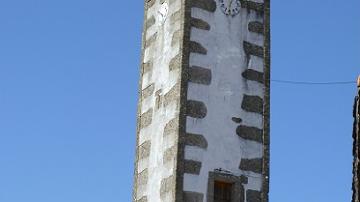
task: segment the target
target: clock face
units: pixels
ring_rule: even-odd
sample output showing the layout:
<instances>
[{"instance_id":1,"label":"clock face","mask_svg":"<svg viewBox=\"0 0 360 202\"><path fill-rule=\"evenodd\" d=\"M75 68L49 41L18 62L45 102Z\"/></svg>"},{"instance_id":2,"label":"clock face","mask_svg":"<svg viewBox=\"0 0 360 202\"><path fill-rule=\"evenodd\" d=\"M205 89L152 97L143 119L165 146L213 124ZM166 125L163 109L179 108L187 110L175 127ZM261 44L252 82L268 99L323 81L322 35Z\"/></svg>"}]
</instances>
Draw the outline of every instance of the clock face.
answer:
<instances>
[{"instance_id":1,"label":"clock face","mask_svg":"<svg viewBox=\"0 0 360 202\"><path fill-rule=\"evenodd\" d=\"M229 16L233 16L237 15L240 11L241 7L241 3L240 0L219 0L220 6L221 9L224 14Z\"/></svg>"}]
</instances>

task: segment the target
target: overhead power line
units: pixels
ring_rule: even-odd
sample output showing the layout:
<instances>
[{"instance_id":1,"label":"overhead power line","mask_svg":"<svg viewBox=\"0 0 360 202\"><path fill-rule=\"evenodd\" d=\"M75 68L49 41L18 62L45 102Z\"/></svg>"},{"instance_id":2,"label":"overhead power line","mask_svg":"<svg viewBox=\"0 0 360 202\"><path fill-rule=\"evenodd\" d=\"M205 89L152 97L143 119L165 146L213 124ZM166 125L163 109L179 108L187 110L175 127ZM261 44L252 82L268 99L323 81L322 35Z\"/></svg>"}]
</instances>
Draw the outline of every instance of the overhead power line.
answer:
<instances>
[{"instance_id":1,"label":"overhead power line","mask_svg":"<svg viewBox=\"0 0 360 202\"><path fill-rule=\"evenodd\" d=\"M271 82L287 84L300 85L341 85L354 84L357 82L353 81L335 81L319 82L301 81L283 80L275 79L271 79Z\"/></svg>"}]
</instances>

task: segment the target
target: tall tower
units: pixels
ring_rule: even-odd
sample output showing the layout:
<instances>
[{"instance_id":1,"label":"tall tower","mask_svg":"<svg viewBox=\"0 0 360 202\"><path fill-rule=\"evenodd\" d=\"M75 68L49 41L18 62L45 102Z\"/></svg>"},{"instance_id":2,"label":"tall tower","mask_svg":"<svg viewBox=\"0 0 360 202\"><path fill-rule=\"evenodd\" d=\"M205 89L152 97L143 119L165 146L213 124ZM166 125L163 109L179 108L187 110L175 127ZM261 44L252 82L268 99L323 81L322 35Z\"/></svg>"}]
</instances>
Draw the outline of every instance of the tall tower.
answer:
<instances>
[{"instance_id":1,"label":"tall tower","mask_svg":"<svg viewBox=\"0 0 360 202\"><path fill-rule=\"evenodd\" d=\"M140 202L184 202L217 202L221 201L242 202L267 202L269 187L269 133L270 57L270 0L145 0L145 13L142 48L142 60L139 90L137 145L133 201Z\"/></svg>"}]
</instances>

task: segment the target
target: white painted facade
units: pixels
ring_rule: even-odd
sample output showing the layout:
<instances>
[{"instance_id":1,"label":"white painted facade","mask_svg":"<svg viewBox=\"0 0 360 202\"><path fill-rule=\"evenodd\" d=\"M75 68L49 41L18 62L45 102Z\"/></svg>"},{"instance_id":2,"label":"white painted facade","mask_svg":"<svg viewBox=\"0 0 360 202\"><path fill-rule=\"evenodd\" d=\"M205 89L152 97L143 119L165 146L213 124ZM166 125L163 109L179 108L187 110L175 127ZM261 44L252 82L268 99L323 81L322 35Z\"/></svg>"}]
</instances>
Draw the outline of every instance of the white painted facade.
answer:
<instances>
[{"instance_id":1,"label":"white painted facade","mask_svg":"<svg viewBox=\"0 0 360 202\"><path fill-rule=\"evenodd\" d=\"M198 192L204 194L204 201L206 201L208 178L209 171L213 171L220 168L229 171L233 174L238 176L243 175L249 177L249 182L244 188L261 191L263 175L239 170L240 159L246 159L259 158L263 157L263 147L261 143L245 140L239 137L236 133L236 129L239 124L232 121L232 117L237 117L243 120L242 124L263 129L263 115L244 111L241 107L244 94L251 95L255 95L264 98L264 85L254 81L249 81L242 77L242 73L247 69L251 68L260 72L264 72L264 64L263 59L252 55L247 63L243 47L243 40L263 47L264 40L264 36L256 33L252 33L248 31L248 23L252 21L257 21L262 22L263 18L254 11L242 8L239 14L233 17L224 15L219 8L213 13L197 8L192 8L192 17L198 18L203 20L210 24L211 28L209 31L198 29L193 27L191 31L191 41L198 42L207 49L207 54L203 55L195 53L191 53L190 58L190 66L198 66L211 69L212 75L211 85L205 85L189 83L188 90L188 100L193 100L202 101L207 106L207 114L205 118L199 119L188 117L186 129L188 133L198 134L202 134L208 142L208 149L202 149L198 147L185 146L185 159L198 161L202 162L200 175L184 174L184 191ZM263 3L263 1L259 0L255 1Z\"/></svg>"},{"instance_id":2,"label":"white painted facade","mask_svg":"<svg viewBox=\"0 0 360 202\"><path fill-rule=\"evenodd\" d=\"M181 9L181 1L175 1L170 5L157 3L148 9L146 18L155 17L156 23L147 29L145 36L147 40L156 34L157 38L148 48L144 50L144 63L153 62L153 67L152 71L145 73L142 77L142 90L146 89L149 85L154 84L155 88L154 93L161 89L161 97L168 92L179 82L180 76L180 69L169 71L169 66L170 60L180 53L180 43L172 45L172 37L175 32L180 29L180 20L175 24L170 24L169 16ZM149 140L151 141L151 148L149 158L139 160L137 166L137 172L140 173L148 168L148 179L146 187L138 187L136 195L137 200L147 195L147 200L153 202L165 201L160 198L160 194L161 180L169 177L174 174L175 168L175 162L163 165L163 155L166 150L177 144L177 139L173 137L163 138L163 130L169 121L179 116L179 110L176 108L178 103L174 102L166 107L162 107L155 109L156 96L152 95L143 100L141 104L141 114L142 114L153 108L152 122L148 127L141 129L139 135L138 146ZM165 200L166 201L173 201L172 197L169 193Z\"/></svg>"}]
</instances>

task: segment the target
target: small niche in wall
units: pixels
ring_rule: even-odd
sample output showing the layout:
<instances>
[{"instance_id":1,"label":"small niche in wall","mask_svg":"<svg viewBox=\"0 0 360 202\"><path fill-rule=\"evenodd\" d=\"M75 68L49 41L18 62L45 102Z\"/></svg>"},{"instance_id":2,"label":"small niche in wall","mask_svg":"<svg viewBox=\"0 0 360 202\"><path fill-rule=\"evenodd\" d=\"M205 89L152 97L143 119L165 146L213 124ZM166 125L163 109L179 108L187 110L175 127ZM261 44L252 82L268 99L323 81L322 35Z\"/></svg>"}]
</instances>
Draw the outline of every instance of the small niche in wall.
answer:
<instances>
[{"instance_id":1,"label":"small niche in wall","mask_svg":"<svg viewBox=\"0 0 360 202\"><path fill-rule=\"evenodd\" d=\"M213 172L209 172L207 202L244 202L245 195L244 188L243 184L247 184L248 179L244 176L236 176L229 173L225 173L217 171Z\"/></svg>"},{"instance_id":2,"label":"small niche in wall","mask_svg":"<svg viewBox=\"0 0 360 202\"><path fill-rule=\"evenodd\" d=\"M233 193L233 183L224 182L222 181L214 181L214 198L214 202L231 202L231 200Z\"/></svg>"}]
</instances>

